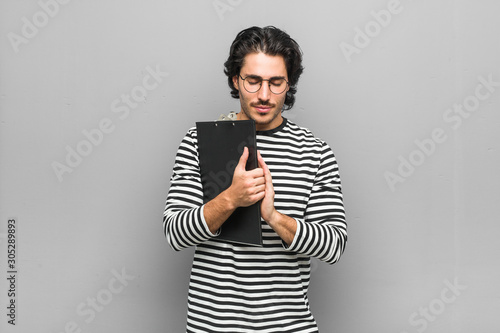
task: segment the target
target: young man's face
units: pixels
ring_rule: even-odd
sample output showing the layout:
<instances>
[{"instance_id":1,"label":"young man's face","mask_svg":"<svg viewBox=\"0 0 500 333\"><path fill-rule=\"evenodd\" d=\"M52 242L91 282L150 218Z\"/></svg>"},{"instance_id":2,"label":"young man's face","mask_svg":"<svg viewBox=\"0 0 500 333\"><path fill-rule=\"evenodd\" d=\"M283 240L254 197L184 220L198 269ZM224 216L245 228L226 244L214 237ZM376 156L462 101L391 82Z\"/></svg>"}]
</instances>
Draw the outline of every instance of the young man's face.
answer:
<instances>
[{"instance_id":1,"label":"young man's face","mask_svg":"<svg viewBox=\"0 0 500 333\"><path fill-rule=\"evenodd\" d=\"M263 53L250 53L245 58L240 73L241 77L237 76L233 77L233 84L239 92L241 111L238 115L238 120L244 120L253 119L256 123L256 130L261 131L275 128L281 124L283 120L281 113L287 92L289 88L287 84L285 89L282 93L278 94L273 93L269 86L269 81L263 81L259 90L253 93L244 88L244 79L249 80L245 83L249 84L251 78L260 78L265 80L270 79L279 80L279 78L283 78L288 81L286 66L283 57L279 56L270 56ZM275 89L276 84L272 89L276 92L281 89ZM275 82L271 80L271 85Z\"/></svg>"}]
</instances>

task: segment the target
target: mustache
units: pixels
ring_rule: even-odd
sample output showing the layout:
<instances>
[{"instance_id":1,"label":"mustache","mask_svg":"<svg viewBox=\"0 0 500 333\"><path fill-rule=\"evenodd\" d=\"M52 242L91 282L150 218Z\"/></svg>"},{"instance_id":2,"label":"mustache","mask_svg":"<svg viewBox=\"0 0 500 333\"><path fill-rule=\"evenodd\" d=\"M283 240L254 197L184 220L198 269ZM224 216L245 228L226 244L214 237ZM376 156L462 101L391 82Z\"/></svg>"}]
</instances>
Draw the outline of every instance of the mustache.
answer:
<instances>
[{"instance_id":1,"label":"mustache","mask_svg":"<svg viewBox=\"0 0 500 333\"><path fill-rule=\"evenodd\" d=\"M275 104L271 103L267 101L260 101L258 102L249 104L251 105L249 106L256 107L275 107Z\"/></svg>"}]
</instances>

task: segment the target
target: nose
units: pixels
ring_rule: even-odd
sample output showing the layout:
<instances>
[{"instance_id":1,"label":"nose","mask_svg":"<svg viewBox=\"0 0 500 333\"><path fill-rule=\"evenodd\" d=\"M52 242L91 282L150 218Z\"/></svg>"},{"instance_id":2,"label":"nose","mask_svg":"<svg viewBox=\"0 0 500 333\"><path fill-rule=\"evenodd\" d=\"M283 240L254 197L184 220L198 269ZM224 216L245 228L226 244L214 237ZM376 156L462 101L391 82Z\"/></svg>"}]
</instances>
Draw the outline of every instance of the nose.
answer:
<instances>
[{"instance_id":1,"label":"nose","mask_svg":"<svg viewBox=\"0 0 500 333\"><path fill-rule=\"evenodd\" d=\"M258 92L258 98L263 101L269 101L271 92L270 89L269 84L267 81L263 81L261 87Z\"/></svg>"}]
</instances>

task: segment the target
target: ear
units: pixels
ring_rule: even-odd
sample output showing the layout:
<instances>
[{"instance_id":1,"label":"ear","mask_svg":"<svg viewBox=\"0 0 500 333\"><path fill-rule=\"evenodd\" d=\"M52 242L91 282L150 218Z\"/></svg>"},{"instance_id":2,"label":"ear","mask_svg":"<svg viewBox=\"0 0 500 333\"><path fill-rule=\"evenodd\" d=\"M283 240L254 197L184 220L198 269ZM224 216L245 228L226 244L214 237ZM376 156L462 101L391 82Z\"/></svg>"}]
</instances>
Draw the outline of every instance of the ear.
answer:
<instances>
[{"instance_id":1,"label":"ear","mask_svg":"<svg viewBox=\"0 0 500 333\"><path fill-rule=\"evenodd\" d=\"M238 75L234 75L232 81L233 79L233 84L236 90L239 90L238 83Z\"/></svg>"}]
</instances>

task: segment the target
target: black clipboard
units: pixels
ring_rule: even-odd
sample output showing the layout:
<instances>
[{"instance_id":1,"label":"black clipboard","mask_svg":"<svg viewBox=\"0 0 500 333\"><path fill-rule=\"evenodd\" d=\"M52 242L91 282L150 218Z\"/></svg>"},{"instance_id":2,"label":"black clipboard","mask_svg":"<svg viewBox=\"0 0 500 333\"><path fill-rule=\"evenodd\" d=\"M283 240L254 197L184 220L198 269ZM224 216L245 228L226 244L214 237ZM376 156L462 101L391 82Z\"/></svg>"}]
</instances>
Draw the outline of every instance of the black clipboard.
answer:
<instances>
[{"instance_id":1,"label":"black clipboard","mask_svg":"<svg viewBox=\"0 0 500 333\"><path fill-rule=\"evenodd\" d=\"M204 203L208 202L230 186L235 168L246 146L249 150L249 156L247 162L246 169L251 170L258 167L255 122L251 120L239 120L229 121L218 121L196 122L199 159ZM227 241L249 245L262 246L262 237L260 207L260 201L250 206L237 208L221 227L220 234L215 238Z\"/></svg>"}]
</instances>

